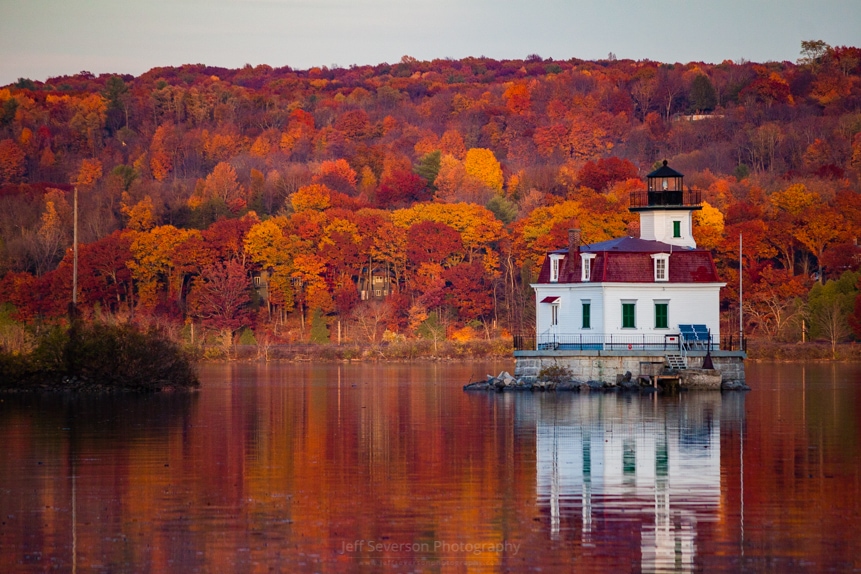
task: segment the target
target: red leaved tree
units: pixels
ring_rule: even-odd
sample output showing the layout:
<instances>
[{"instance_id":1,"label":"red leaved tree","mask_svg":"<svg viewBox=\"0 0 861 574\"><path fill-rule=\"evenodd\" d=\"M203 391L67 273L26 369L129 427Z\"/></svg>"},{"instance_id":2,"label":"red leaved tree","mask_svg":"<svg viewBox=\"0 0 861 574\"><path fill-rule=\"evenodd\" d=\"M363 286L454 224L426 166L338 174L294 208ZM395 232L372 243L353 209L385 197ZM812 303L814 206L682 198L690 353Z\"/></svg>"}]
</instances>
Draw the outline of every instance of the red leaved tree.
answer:
<instances>
[{"instance_id":1,"label":"red leaved tree","mask_svg":"<svg viewBox=\"0 0 861 574\"><path fill-rule=\"evenodd\" d=\"M579 183L596 191L602 191L615 182L638 178L638 174L636 166L629 161L614 156L607 158L602 158L595 161L587 161L578 173Z\"/></svg>"},{"instance_id":2,"label":"red leaved tree","mask_svg":"<svg viewBox=\"0 0 861 574\"><path fill-rule=\"evenodd\" d=\"M218 331L225 346L229 346L234 333L241 328L252 325L252 316L249 306L251 300L248 275L245 266L239 261L232 259L222 263L213 263L203 268L200 276L195 278L188 300L191 314L201 319L205 326Z\"/></svg>"},{"instance_id":3,"label":"red leaved tree","mask_svg":"<svg viewBox=\"0 0 861 574\"><path fill-rule=\"evenodd\" d=\"M493 306L490 294L490 285L486 278L485 271L481 262L476 260L471 263L461 263L443 272L443 277L446 281L446 301L456 309L459 317L465 322L481 318L490 312Z\"/></svg>"},{"instance_id":4,"label":"red leaved tree","mask_svg":"<svg viewBox=\"0 0 861 574\"><path fill-rule=\"evenodd\" d=\"M377 195L379 206L385 208L406 206L418 202L427 201L432 197L428 188L428 184L425 179L411 171L398 169L382 179Z\"/></svg>"},{"instance_id":5,"label":"red leaved tree","mask_svg":"<svg viewBox=\"0 0 861 574\"><path fill-rule=\"evenodd\" d=\"M416 267L423 263L429 262L441 265L451 258L458 260L463 259L463 243L460 233L448 225L432 221L421 221L411 226L407 231L407 257L409 262Z\"/></svg>"}]
</instances>

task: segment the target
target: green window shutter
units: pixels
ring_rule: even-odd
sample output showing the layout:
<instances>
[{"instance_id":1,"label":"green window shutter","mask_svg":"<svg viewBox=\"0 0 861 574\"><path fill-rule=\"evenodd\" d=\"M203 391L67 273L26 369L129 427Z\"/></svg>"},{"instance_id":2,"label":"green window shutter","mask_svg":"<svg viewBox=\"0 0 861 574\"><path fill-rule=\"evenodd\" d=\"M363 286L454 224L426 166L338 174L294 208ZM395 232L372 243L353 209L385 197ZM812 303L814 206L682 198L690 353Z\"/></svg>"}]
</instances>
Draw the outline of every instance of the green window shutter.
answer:
<instances>
[{"instance_id":1,"label":"green window shutter","mask_svg":"<svg viewBox=\"0 0 861 574\"><path fill-rule=\"evenodd\" d=\"M636 328L635 319L635 303L622 303L622 328Z\"/></svg>"},{"instance_id":2,"label":"green window shutter","mask_svg":"<svg viewBox=\"0 0 861 574\"><path fill-rule=\"evenodd\" d=\"M582 329L591 329L591 304L584 302L582 305Z\"/></svg>"},{"instance_id":3,"label":"green window shutter","mask_svg":"<svg viewBox=\"0 0 861 574\"><path fill-rule=\"evenodd\" d=\"M673 221L673 237L676 238L680 238L681 236L681 222L679 221Z\"/></svg>"},{"instance_id":4,"label":"green window shutter","mask_svg":"<svg viewBox=\"0 0 861 574\"><path fill-rule=\"evenodd\" d=\"M668 328L668 303L655 303L655 329L664 329Z\"/></svg>"}]
</instances>

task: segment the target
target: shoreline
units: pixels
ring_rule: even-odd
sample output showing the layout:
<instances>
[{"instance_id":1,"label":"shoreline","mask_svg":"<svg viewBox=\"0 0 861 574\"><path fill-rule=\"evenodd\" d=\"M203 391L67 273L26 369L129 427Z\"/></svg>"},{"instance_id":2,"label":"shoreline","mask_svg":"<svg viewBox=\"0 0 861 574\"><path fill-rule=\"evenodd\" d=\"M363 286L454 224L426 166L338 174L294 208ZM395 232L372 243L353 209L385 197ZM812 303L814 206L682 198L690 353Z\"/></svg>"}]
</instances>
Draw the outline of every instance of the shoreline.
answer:
<instances>
[{"instance_id":1,"label":"shoreline","mask_svg":"<svg viewBox=\"0 0 861 574\"><path fill-rule=\"evenodd\" d=\"M470 341L447 341L439 344L437 349L433 350L428 342L423 340L375 345L350 343L340 344L333 343L325 344L302 343L270 346L265 352L255 345L240 345L235 347L229 357L220 348L210 347L197 350L195 360L199 363L242 362L365 362L454 361L481 360L513 360L513 345L509 339L482 339ZM861 362L861 345L855 342L837 344L836 357L832 357L831 345L823 342L793 343L776 343L768 341L749 340L746 361L756 362L771 361L785 363L797 362L846 363Z\"/></svg>"},{"instance_id":2,"label":"shoreline","mask_svg":"<svg viewBox=\"0 0 861 574\"><path fill-rule=\"evenodd\" d=\"M511 340L492 339L469 341L448 341L436 344L436 349L427 341L414 341L372 345L348 344L313 344L271 345L264 353L258 345L241 345L234 348L231 357L222 352L213 354L213 348L198 348L192 361L195 365L239 363L257 364L348 363L474 362L491 361L514 361ZM0 395L14 393L59 394L88 394L135 393L139 394L185 392L190 389L162 380L151 386L129 387L93 382L90 378L64 377L59 380L56 372L32 372L23 377L27 382L21 385L0 386ZM751 340L746 361L757 363L861 363L861 346L857 343L843 343L836 346L836 357L832 357L831 345L826 343L777 343Z\"/></svg>"}]
</instances>

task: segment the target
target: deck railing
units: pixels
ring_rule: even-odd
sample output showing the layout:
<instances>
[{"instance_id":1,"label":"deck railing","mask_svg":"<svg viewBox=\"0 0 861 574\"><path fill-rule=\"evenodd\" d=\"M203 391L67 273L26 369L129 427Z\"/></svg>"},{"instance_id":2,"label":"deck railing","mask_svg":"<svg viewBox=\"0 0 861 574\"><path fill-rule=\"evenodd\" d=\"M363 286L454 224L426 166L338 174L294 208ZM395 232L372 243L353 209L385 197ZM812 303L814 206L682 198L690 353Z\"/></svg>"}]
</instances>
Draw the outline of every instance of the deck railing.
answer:
<instances>
[{"instance_id":1,"label":"deck railing","mask_svg":"<svg viewBox=\"0 0 861 574\"><path fill-rule=\"evenodd\" d=\"M514 350L601 350L624 351L628 350L675 351L719 350L721 346L711 337L706 341L686 341L679 333L662 335L630 334L600 334L562 333L544 333L537 335L514 335Z\"/></svg>"},{"instance_id":2,"label":"deck railing","mask_svg":"<svg viewBox=\"0 0 861 574\"><path fill-rule=\"evenodd\" d=\"M746 345L747 339L737 333L730 333L722 335L720 347L722 350L737 351L746 351Z\"/></svg>"}]
</instances>

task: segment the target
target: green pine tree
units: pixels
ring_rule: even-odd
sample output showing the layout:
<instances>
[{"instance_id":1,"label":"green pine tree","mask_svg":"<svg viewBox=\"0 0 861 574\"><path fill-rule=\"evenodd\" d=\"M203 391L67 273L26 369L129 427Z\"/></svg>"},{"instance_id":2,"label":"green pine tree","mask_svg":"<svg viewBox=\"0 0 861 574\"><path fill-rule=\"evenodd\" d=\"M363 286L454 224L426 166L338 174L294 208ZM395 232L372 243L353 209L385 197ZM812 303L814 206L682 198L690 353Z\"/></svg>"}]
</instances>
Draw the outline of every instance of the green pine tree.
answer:
<instances>
[{"instance_id":1,"label":"green pine tree","mask_svg":"<svg viewBox=\"0 0 861 574\"><path fill-rule=\"evenodd\" d=\"M693 79L690 91L690 97L691 111L698 113L713 111L717 104L717 97L716 92L712 83L708 77L704 75L698 75Z\"/></svg>"},{"instance_id":2,"label":"green pine tree","mask_svg":"<svg viewBox=\"0 0 861 574\"><path fill-rule=\"evenodd\" d=\"M322 313L321 309L315 309L312 315L311 324L310 341L316 343L330 343L329 330Z\"/></svg>"},{"instance_id":3,"label":"green pine tree","mask_svg":"<svg viewBox=\"0 0 861 574\"><path fill-rule=\"evenodd\" d=\"M420 158L417 164L414 168L414 172L423 178L428 182L428 186L431 190L435 190L434 182L440 169L441 159L441 152L438 150L426 154Z\"/></svg>"}]
</instances>

